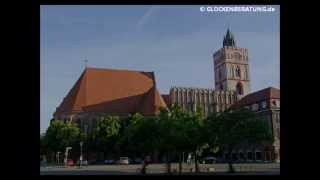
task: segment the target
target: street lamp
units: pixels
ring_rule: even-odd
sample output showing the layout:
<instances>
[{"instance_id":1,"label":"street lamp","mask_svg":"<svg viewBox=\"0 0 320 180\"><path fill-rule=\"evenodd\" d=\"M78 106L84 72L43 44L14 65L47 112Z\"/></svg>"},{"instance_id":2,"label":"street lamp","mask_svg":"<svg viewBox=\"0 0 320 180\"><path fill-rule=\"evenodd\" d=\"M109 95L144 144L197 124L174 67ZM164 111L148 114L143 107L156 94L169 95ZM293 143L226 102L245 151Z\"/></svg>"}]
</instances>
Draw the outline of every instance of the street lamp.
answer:
<instances>
[{"instance_id":1,"label":"street lamp","mask_svg":"<svg viewBox=\"0 0 320 180\"><path fill-rule=\"evenodd\" d=\"M59 167L59 154L62 152L57 152L57 163Z\"/></svg>"},{"instance_id":2,"label":"street lamp","mask_svg":"<svg viewBox=\"0 0 320 180\"><path fill-rule=\"evenodd\" d=\"M81 168L83 158L82 155L82 151L83 141L81 141L80 144L80 166Z\"/></svg>"}]
</instances>

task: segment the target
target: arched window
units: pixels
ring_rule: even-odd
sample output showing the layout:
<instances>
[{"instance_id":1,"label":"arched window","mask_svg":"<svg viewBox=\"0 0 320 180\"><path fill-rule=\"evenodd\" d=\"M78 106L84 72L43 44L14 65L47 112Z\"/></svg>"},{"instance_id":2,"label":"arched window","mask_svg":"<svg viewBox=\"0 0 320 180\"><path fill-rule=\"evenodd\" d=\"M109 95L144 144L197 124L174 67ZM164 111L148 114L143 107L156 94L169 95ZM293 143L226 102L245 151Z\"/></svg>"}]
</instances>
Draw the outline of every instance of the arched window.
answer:
<instances>
[{"instance_id":1,"label":"arched window","mask_svg":"<svg viewBox=\"0 0 320 180\"><path fill-rule=\"evenodd\" d=\"M247 81L248 79L248 72L247 68L249 67L246 67L245 70L245 77Z\"/></svg>"},{"instance_id":2,"label":"arched window","mask_svg":"<svg viewBox=\"0 0 320 180\"><path fill-rule=\"evenodd\" d=\"M179 95L178 90L175 92L175 97L177 103L179 98L178 95Z\"/></svg>"},{"instance_id":3,"label":"arched window","mask_svg":"<svg viewBox=\"0 0 320 180\"><path fill-rule=\"evenodd\" d=\"M199 103L200 102L199 93L198 91L196 94L196 102Z\"/></svg>"},{"instance_id":4,"label":"arched window","mask_svg":"<svg viewBox=\"0 0 320 180\"><path fill-rule=\"evenodd\" d=\"M204 92L201 92L201 103L204 103Z\"/></svg>"},{"instance_id":5,"label":"arched window","mask_svg":"<svg viewBox=\"0 0 320 180\"><path fill-rule=\"evenodd\" d=\"M218 98L219 103L222 103L222 99L220 94L219 93Z\"/></svg>"},{"instance_id":6,"label":"arched window","mask_svg":"<svg viewBox=\"0 0 320 180\"><path fill-rule=\"evenodd\" d=\"M223 85L224 84L220 83L220 90L223 90Z\"/></svg>"},{"instance_id":7,"label":"arched window","mask_svg":"<svg viewBox=\"0 0 320 180\"><path fill-rule=\"evenodd\" d=\"M191 92L187 93L189 94L188 97L188 102L191 102L192 98L192 93Z\"/></svg>"},{"instance_id":8,"label":"arched window","mask_svg":"<svg viewBox=\"0 0 320 180\"><path fill-rule=\"evenodd\" d=\"M237 77L241 77L241 72L239 66L237 66L236 69L236 75Z\"/></svg>"},{"instance_id":9,"label":"arched window","mask_svg":"<svg viewBox=\"0 0 320 180\"><path fill-rule=\"evenodd\" d=\"M231 74L233 78L234 76L234 67L235 66L231 65Z\"/></svg>"},{"instance_id":10,"label":"arched window","mask_svg":"<svg viewBox=\"0 0 320 180\"><path fill-rule=\"evenodd\" d=\"M242 95L243 93L243 87L241 83L239 81L236 87L237 94Z\"/></svg>"}]
</instances>

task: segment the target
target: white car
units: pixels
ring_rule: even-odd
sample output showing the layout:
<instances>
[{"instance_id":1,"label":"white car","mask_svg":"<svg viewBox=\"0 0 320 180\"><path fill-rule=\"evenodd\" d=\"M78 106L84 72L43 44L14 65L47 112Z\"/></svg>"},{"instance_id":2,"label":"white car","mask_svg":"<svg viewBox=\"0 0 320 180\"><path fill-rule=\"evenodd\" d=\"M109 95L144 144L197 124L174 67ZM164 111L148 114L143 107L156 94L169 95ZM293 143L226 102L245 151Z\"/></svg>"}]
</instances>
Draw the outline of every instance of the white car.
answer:
<instances>
[{"instance_id":1,"label":"white car","mask_svg":"<svg viewBox=\"0 0 320 180\"><path fill-rule=\"evenodd\" d=\"M128 165L129 163L129 158L127 157L120 157L120 158L117 162L116 160L116 164L124 165Z\"/></svg>"}]
</instances>

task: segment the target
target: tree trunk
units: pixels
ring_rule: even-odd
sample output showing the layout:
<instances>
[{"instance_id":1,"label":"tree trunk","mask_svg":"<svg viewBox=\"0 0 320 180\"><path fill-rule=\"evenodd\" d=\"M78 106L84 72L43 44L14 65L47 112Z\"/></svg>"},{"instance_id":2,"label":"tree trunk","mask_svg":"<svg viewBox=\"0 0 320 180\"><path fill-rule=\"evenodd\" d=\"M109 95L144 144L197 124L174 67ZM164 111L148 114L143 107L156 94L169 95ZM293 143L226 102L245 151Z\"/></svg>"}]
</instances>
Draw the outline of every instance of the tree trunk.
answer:
<instances>
[{"instance_id":1,"label":"tree trunk","mask_svg":"<svg viewBox=\"0 0 320 180\"><path fill-rule=\"evenodd\" d=\"M229 170L230 173L234 173L235 171L234 167L233 166L233 160L232 153L232 149L229 149L228 155L229 153L229 158L228 162Z\"/></svg>"},{"instance_id":2,"label":"tree trunk","mask_svg":"<svg viewBox=\"0 0 320 180\"><path fill-rule=\"evenodd\" d=\"M170 158L170 154L168 151L167 155L167 159L166 157L167 163L167 173L171 174L171 165Z\"/></svg>"},{"instance_id":3,"label":"tree trunk","mask_svg":"<svg viewBox=\"0 0 320 180\"><path fill-rule=\"evenodd\" d=\"M197 155L196 151L194 152L195 156L195 172L199 172L198 158Z\"/></svg>"},{"instance_id":4,"label":"tree trunk","mask_svg":"<svg viewBox=\"0 0 320 180\"><path fill-rule=\"evenodd\" d=\"M179 156L179 174L181 174L182 170L182 154L180 151Z\"/></svg>"}]
</instances>

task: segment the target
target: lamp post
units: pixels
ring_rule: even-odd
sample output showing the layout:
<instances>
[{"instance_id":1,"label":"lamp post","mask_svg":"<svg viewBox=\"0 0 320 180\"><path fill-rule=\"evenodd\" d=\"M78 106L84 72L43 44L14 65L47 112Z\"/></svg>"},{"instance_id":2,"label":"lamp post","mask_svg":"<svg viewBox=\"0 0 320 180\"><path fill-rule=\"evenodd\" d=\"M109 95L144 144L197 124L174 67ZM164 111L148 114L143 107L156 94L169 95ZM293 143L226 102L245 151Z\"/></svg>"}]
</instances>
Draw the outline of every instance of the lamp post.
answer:
<instances>
[{"instance_id":1,"label":"lamp post","mask_svg":"<svg viewBox=\"0 0 320 180\"><path fill-rule=\"evenodd\" d=\"M83 141L81 141L80 144L80 168L82 166L82 162L83 158L82 155L82 151Z\"/></svg>"},{"instance_id":2,"label":"lamp post","mask_svg":"<svg viewBox=\"0 0 320 180\"><path fill-rule=\"evenodd\" d=\"M62 152L57 152L57 163L59 167L59 154Z\"/></svg>"}]
</instances>

